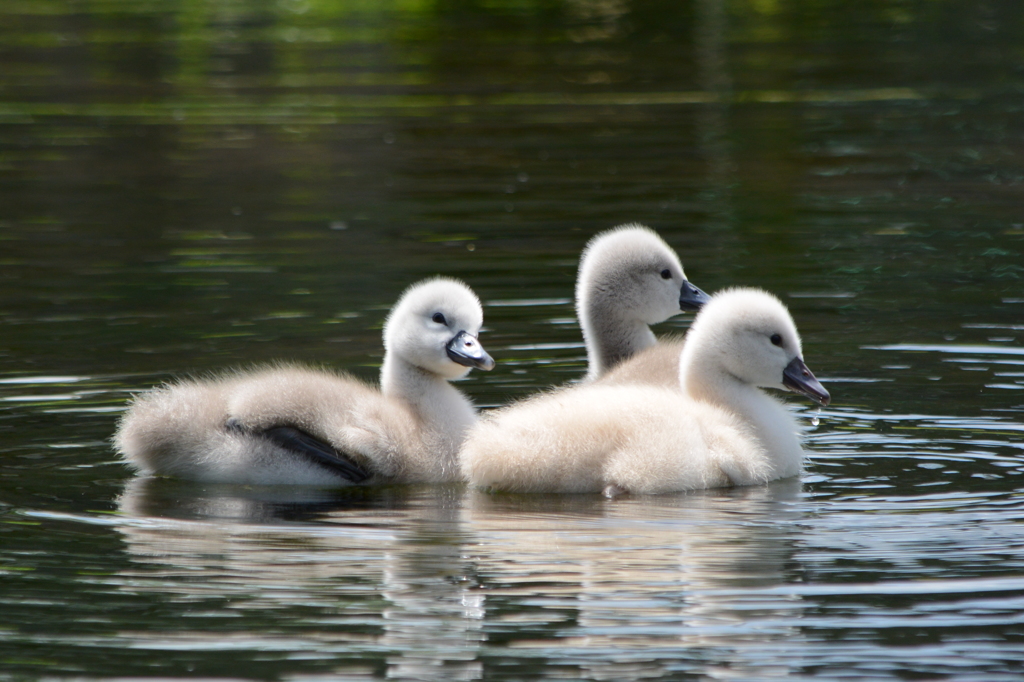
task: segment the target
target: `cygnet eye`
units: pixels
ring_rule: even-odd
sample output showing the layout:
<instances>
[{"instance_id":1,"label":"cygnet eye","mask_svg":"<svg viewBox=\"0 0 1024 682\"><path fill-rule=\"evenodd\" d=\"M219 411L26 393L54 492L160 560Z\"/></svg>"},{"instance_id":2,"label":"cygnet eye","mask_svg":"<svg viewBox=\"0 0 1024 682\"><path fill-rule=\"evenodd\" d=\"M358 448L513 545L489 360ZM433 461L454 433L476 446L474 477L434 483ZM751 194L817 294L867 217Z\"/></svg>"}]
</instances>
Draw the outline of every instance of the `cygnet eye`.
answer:
<instances>
[{"instance_id":1,"label":"cygnet eye","mask_svg":"<svg viewBox=\"0 0 1024 682\"><path fill-rule=\"evenodd\" d=\"M672 275L670 269L666 268L661 271L660 274L661 277L666 280L671 279Z\"/></svg>"},{"instance_id":2,"label":"cygnet eye","mask_svg":"<svg viewBox=\"0 0 1024 682\"><path fill-rule=\"evenodd\" d=\"M771 343L776 346L781 347L782 345L782 338L780 334L776 333L770 337Z\"/></svg>"},{"instance_id":3,"label":"cygnet eye","mask_svg":"<svg viewBox=\"0 0 1024 682\"><path fill-rule=\"evenodd\" d=\"M432 321L436 323L447 325L446 319L442 313L438 312L433 314Z\"/></svg>"}]
</instances>

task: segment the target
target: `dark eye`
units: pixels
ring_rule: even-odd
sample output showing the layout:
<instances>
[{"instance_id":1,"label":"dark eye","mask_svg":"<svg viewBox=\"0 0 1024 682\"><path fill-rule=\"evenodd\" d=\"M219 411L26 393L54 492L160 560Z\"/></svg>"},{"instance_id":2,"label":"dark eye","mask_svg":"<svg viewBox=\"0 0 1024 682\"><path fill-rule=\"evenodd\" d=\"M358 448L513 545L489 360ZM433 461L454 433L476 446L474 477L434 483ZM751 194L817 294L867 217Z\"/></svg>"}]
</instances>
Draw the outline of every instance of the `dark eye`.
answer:
<instances>
[{"instance_id":1,"label":"dark eye","mask_svg":"<svg viewBox=\"0 0 1024 682\"><path fill-rule=\"evenodd\" d=\"M670 270L666 268L666 269L662 270L660 274L660 276L664 279L671 279L672 275Z\"/></svg>"},{"instance_id":2,"label":"dark eye","mask_svg":"<svg viewBox=\"0 0 1024 682\"><path fill-rule=\"evenodd\" d=\"M447 325L447 322L443 314L439 313L434 313L432 317L432 321L436 323Z\"/></svg>"},{"instance_id":3,"label":"dark eye","mask_svg":"<svg viewBox=\"0 0 1024 682\"><path fill-rule=\"evenodd\" d=\"M770 340L773 345L781 347L783 341L781 335L775 332L770 338Z\"/></svg>"}]
</instances>

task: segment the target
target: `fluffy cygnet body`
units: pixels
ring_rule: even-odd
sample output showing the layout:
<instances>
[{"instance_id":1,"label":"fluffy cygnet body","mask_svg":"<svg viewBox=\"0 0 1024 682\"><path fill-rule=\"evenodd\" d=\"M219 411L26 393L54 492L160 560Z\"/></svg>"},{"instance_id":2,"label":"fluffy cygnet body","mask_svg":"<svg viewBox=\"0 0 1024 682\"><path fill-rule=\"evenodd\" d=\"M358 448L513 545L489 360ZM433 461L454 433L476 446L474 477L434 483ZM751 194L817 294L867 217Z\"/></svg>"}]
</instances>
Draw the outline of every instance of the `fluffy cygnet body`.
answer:
<instances>
[{"instance_id":1,"label":"fluffy cygnet body","mask_svg":"<svg viewBox=\"0 0 1024 682\"><path fill-rule=\"evenodd\" d=\"M683 336L673 336L659 338L656 344L640 351L619 363L598 379L602 385L642 384L653 385L679 390L679 361L684 342Z\"/></svg>"},{"instance_id":2,"label":"fluffy cygnet body","mask_svg":"<svg viewBox=\"0 0 1024 682\"><path fill-rule=\"evenodd\" d=\"M183 380L135 397L120 424L113 442L128 463L142 473L213 482L260 484L341 485L363 482L433 482L459 479L457 452L465 434L477 419L473 405L448 381L462 377L473 367L489 370L495 364L476 339L483 321L479 300L465 284L438 277L409 287L392 310L383 329L385 351L380 390L352 377L332 371L284 365L228 373L209 379Z\"/></svg>"},{"instance_id":3,"label":"fluffy cygnet body","mask_svg":"<svg viewBox=\"0 0 1024 682\"><path fill-rule=\"evenodd\" d=\"M590 240L581 255L576 288L577 315L587 348L588 360L588 380L598 379L618 364L658 342L648 325L659 323L684 310L698 310L707 299L707 295L687 280L678 256L654 231L641 225L629 224L600 233ZM669 370L668 384L675 383L674 367Z\"/></svg>"},{"instance_id":4,"label":"fluffy cygnet body","mask_svg":"<svg viewBox=\"0 0 1024 682\"><path fill-rule=\"evenodd\" d=\"M486 417L471 430L460 454L462 469L469 482L475 486L513 492L607 492L657 493L734 485L752 485L800 473L803 457L796 421L782 405L758 387L785 388L803 393L823 405L831 398L803 362L798 332L785 306L774 296L756 289L735 289L715 294L695 318L679 361L679 388L651 385L590 383L529 399Z\"/></svg>"}]
</instances>

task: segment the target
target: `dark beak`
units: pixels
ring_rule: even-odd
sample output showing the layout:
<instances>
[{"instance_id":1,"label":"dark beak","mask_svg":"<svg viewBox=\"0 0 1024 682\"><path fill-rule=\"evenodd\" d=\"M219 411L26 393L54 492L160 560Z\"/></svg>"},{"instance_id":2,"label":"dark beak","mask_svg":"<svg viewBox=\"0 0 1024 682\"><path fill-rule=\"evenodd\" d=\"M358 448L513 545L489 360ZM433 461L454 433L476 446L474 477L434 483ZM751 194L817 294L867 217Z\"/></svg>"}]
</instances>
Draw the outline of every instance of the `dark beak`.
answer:
<instances>
[{"instance_id":1,"label":"dark beak","mask_svg":"<svg viewBox=\"0 0 1024 682\"><path fill-rule=\"evenodd\" d=\"M830 394L816 378L801 358L796 357L788 364L783 373L783 385L790 390L805 395L815 402L822 406L827 406L830 401Z\"/></svg>"},{"instance_id":2,"label":"dark beak","mask_svg":"<svg viewBox=\"0 0 1024 682\"><path fill-rule=\"evenodd\" d=\"M460 365L489 371L494 368L495 362L483 348L478 339L465 331L460 331L446 346L447 355L454 362Z\"/></svg>"},{"instance_id":3,"label":"dark beak","mask_svg":"<svg viewBox=\"0 0 1024 682\"><path fill-rule=\"evenodd\" d=\"M679 302L680 309L684 311L698 311L706 303L710 300L710 297L704 292L695 286L691 284L688 280L684 280L680 293Z\"/></svg>"}]
</instances>

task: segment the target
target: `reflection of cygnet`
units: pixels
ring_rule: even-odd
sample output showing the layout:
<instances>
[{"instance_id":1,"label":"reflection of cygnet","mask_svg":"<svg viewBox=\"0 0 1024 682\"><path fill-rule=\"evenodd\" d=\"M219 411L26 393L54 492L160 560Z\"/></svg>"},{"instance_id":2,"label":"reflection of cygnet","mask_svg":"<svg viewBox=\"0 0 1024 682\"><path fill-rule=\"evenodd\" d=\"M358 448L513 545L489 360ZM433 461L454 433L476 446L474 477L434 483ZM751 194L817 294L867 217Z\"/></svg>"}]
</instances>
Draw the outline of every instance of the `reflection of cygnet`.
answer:
<instances>
[{"instance_id":1,"label":"reflection of cygnet","mask_svg":"<svg viewBox=\"0 0 1024 682\"><path fill-rule=\"evenodd\" d=\"M652 230L633 223L600 233L590 240L581 256L576 288L577 314L587 348L589 366L588 379L597 379L621 362L642 350L655 345L658 341L648 326L663 321L683 310L698 310L708 296L688 282L677 254ZM680 348L676 347L671 366L663 371L668 373L667 383L675 384L675 362Z\"/></svg>"},{"instance_id":2,"label":"reflection of cygnet","mask_svg":"<svg viewBox=\"0 0 1024 682\"><path fill-rule=\"evenodd\" d=\"M679 361L681 390L641 384L623 385L586 384L527 400L497 412L472 429L460 453L463 472L473 485L499 490L529 492L619 492L652 493L760 483L794 475L801 471L803 454L794 419L781 404L757 387L789 388L826 405L830 396L802 361L800 336L785 306L774 296L756 289L733 289L713 295L692 324Z\"/></svg>"},{"instance_id":3,"label":"reflection of cygnet","mask_svg":"<svg viewBox=\"0 0 1024 682\"><path fill-rule=\"evenodd\" d=\"M394 307L384 327L385 354L379 390L349 376L323 370L286 365L224 374L213 379L180 381L136 397L122 419L114 440L118 450L139 472L211 482L278 484L343 485L365 481L432 482L458 479L457 451L467 431L477 418L469 399L447 382L464 376L472 367L490 370L495 364L476 339L483 321L479 300L467 286L451 279L435 278L410 287Z\"/></svg>"},{"instance_id":4,"label":"reflection of cygnet","mask_svg":"<svg viewBox=\"0 0 1024 682\"><path fill-rule=\"evenodd\" d=\"M716 648L729 652L729 673L740 679L777 679L786 673L786 663L769 652L798 647L807 640L802 620L812 608L795 592L760 591L792 580L793 558L803 540L800 526L808 507L796 503L801 495L800 478L792 477L765 485L676 495L620 497L610 504L592 495L496 495L470 490L463 506L460 533L473 561L476 576L486 576L488 586L500 586L501 596L484 589L491 599L520 594L519 612L532 618L526 633L509 633L508 647L544 628L570 628L581 637L575 658L581 670L573 670L573 679L606 680L675 679L671 658L651 654L656 650L683 652ZM513 612L489 602L488 625L495 621L495 613ZM538 608L552 603L558 608Z\"/></svg>"}]
</instances>

